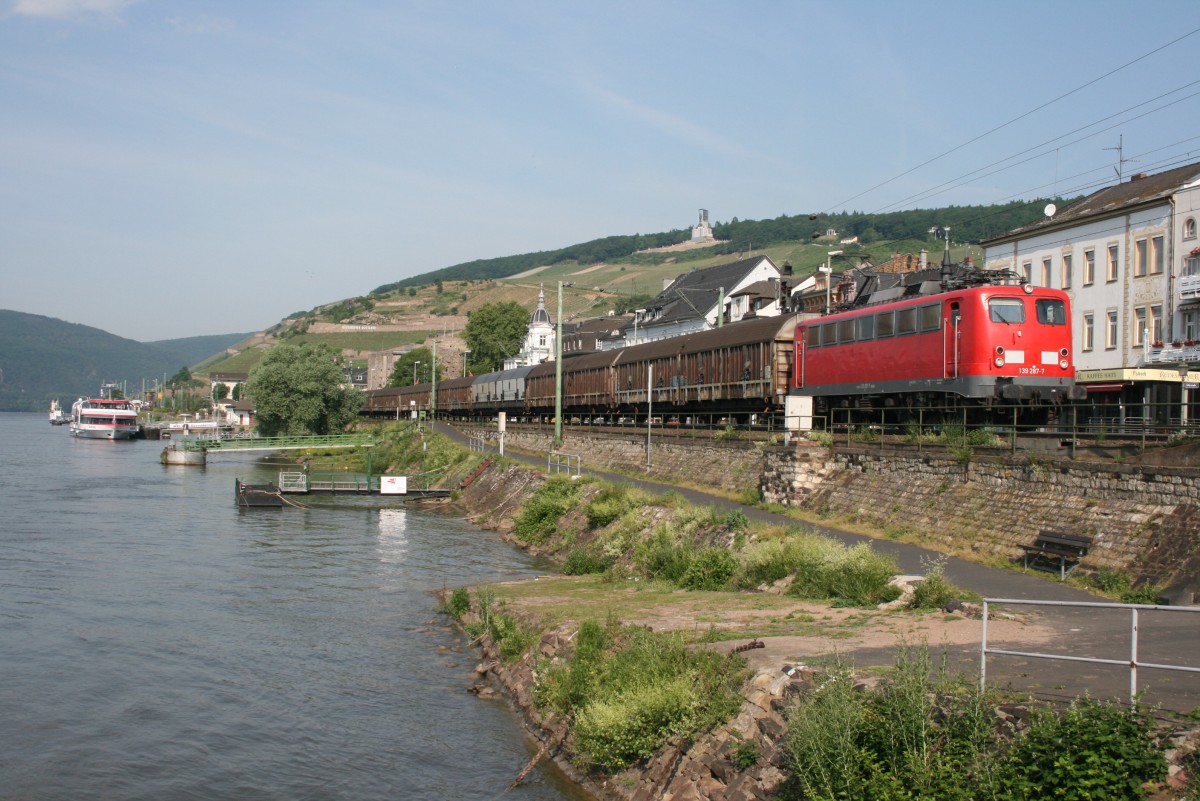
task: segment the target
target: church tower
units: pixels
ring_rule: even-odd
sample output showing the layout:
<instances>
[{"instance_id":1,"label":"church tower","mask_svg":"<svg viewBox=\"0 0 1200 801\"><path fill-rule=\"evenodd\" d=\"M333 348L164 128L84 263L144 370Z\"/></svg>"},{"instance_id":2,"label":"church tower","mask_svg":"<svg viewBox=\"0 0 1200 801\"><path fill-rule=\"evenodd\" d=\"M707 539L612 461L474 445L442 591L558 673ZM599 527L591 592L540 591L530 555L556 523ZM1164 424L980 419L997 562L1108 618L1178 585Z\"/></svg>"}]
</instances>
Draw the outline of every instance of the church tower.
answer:
<instances>
[{"instance_id":1,"label":"church tower","mask_svg":"<svg viewBox=\"0 0 1200 801\"><path fill-rule=\"evenodd\" d=\"M543 285L539 287L539 296L537 306L531 315L525 340L521 352L505 361L505 369L534 365L553 360L555 353L555 327L546 308Z\"/></svg>"}]
</instances>

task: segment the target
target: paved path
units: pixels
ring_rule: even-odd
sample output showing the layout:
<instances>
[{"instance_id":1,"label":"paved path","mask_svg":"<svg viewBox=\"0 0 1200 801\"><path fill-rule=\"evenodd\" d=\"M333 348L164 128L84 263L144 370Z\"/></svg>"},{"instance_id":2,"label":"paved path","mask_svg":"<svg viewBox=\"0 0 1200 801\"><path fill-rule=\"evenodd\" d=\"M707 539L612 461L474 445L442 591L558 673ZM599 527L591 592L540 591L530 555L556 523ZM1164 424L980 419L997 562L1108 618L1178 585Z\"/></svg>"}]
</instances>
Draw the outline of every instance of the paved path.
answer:
<instances>
[{"instance_id":1,"label":"paved path","mask_svg":"<svg viewBox=\"0 0 1200 801\"><path fill-rule=\"evenodd\" d=\"M988 684L1033 691L1042 696L1070 698L1085 694L1098 698L1129 699L1132 616L1129 609L1081 608L1049 606L992 606L997 610L1036 614L1043 623L1061 631L1061 640L1053 644L1023 647L1006 642L1003 649L1114 660L1121 664L1105 665L1059 659L990 655L987 660ZM932 559L944 559L946 577L956 585L990 599L1109 603L1107 599L1064 584L1043 572L990 567L909 544L883 540L816 524L807 524L821 534L850 545L868 541L879 552L891 555L904 573L921 574ZM1178 665L1200 668L1200 613L1139 609L1136 636L1140 666L1137 685L1145 703L1185 713L1200 708L1200 674L1146 668L1145 664ZM748 519L772 523L795 524L795 519L698 491L586 468L584 472L617 483L633 484L652 492L677 493L696 505L741 509ZM971 646L946 648L945 655L950 666L970 675L979 675L980 647L978 642ZM847 655L858 665L891 664L891 653L885 649L866 649ZM544 469L547 458L508 450L505 456ZM436 430L465 445L469 438L449 426L437 423ZM803 661L804 655L780 652L780 661Z\"/></svg>"}]
</instances>

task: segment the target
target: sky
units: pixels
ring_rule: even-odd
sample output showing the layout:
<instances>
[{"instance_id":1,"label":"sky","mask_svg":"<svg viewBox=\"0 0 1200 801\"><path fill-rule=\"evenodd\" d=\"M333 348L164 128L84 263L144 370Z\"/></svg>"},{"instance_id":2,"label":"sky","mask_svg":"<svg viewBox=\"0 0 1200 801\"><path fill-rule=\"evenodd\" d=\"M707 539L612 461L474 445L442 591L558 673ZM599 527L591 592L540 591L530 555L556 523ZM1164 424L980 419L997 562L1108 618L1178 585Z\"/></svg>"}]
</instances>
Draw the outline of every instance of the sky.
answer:
<instances>
[{"instance_id":1,"label":"sky","mask_svg":"<svg viewBox=\"0 0 1200 801\"><path fill-rule=\"evenodd\" d=\"M942 2L608 0L604 3L364 0L340 2L216 0L0 0L0 307L86 324L139 342L261 330L291 314L460 262L557 248L606 236L690 228L705 207L713 222L843 210L871 212L1088 193L1136 172L1151 172L1200 161L1200 5L1195 0Z\"/></svg>"}]
</instances>

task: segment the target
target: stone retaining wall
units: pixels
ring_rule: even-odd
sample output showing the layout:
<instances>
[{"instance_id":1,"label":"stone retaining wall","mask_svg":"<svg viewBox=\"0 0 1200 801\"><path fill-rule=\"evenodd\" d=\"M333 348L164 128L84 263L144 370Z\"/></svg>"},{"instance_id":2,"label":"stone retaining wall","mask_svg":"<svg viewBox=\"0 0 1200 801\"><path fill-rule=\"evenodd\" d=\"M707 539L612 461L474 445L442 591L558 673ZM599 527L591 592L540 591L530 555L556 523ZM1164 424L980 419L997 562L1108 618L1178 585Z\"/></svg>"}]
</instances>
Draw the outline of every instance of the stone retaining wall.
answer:
<instances>
[{"instance_id":1,"label":"stone retaining wall","mask_svg":"<svg viewBox=\"0 0 1200 801\"><path fill-rule=\"evenodd\" d=\"M763 464L763 444L758 442L691 440L651 435L650 470L646 469L647 460L645 435L591 436L564 431L564 441L558 451L580 456L584 473L590 469L626 473L654 480L684 482L703 487L713 487L732 493L752 491L759 485ZM505 446L528 453L546 453L553 449L553 437L550 433L511 431L506 434ZM476 429L463 432L496 446L495 429Z\"/></svg>"},{"instance_id":2,"label":"stone retaining wall","mask_svg":"<svg viewBox=\"0 0 1200 801\"><path fill-rule=\"evenodd\" d=\"M1016 558L1043 528L1093 537L1085 565L1117 569L1164 586L1181 577L1200 575L1200 469L1046 459L1024 455L974 455L964 463L946 453L877 446L825 448L810 446L767 448L762 488L766 502L797 506L862 522L899 534L911 534L952 551L970 550L985 556Z\"/></svg>"}]
</instances>

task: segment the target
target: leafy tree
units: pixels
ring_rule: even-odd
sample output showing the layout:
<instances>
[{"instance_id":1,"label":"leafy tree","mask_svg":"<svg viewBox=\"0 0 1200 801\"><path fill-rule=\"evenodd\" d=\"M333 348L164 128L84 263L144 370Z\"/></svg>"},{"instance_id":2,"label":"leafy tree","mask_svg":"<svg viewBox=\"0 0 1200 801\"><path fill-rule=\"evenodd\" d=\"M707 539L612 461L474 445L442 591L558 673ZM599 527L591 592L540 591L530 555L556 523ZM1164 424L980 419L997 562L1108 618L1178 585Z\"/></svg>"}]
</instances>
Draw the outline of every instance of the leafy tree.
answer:
<instances>
[{"instance_id":1,"label":"leafy tree","mask_svg":"<svg viewBox=\"0 0 1200 801\"><path fill-rule=\"evenodd\" d=\"M428 348L416 348L400 357L396 362L388 383L389 387L407 386L416 383L424 383L430 380L429 366L433 363L432 351ZM444 378L444 369L443 364L439 363L436 370L438 382Z\"/></svg>"},{"instance_id":2,"label":"leafy tree","mask_svg":"<svg viewBox=\"0 0 1200 801\"><path fill-rule=\"evenodd\" d=\"M169 379L167 383L168 386L183 386L190 385L194 379L187 367L180 367L180 370Z\"/></svg>"},{"instance_id":3,"label":"leafy tree","mask_svg":"<svg viewBox=\"0 0 1200 801\"><path fill-rule=\"evenodd\" d=\"M239 383L234 385L231 395L231 400L236 401L234 402L242 400L243 388L243 384Z\"/></svg>"},{"instance_id":4,"label":"leafy tree","mask_svg":"<svg viewBox=\"0 0 1200 801\"><path fill-rule=\"evenodd\" d=\"M517 354L528 331L529 312L516 302L508 301L484 305L471 313L463 333L471 353L471 362L477 373L500 369L506 357Z\"/></svg>"},{"instance_id":5,"label":"leafy tree","mask_svg":"<svg viewBox=\"0 0 1200 801\"><path fill-rule=\"evenodd\" d=\"M339 431L355 420L364 400L360 391L342 386L344 379L340 355L327 345L299 345L281 344L271 349L251 372L246 387L246 394L254 401L258 432L265 436L325 434Z\"/></svg>"},{"instance_id":6,"label":"leafy tree","mask_svg":"<svg viewBox=\"0 0 1200 801\"><path fill-rule=\"evenodd\" d=\"M212 386L212 397L214 401L220 401L225 399L229 393L229 386L222 382L218 382Z\"/></svg>"}]
</instances>

